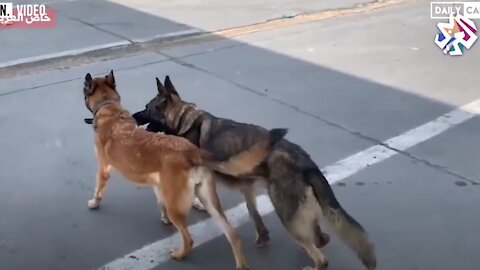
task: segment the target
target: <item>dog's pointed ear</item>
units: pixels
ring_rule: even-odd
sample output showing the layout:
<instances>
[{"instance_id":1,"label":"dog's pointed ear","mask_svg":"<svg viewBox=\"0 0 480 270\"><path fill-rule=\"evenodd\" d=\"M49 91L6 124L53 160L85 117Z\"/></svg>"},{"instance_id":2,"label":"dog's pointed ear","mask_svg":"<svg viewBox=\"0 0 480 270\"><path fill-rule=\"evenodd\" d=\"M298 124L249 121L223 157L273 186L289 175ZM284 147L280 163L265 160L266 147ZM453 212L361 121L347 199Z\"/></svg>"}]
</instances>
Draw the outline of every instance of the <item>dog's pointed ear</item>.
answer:
<instances>
[{"instance_id":1,"label":"dog's pointed ear","mask_svg":"<svg viewBox=\"0 0 480 270\"><path fill-rule=\"evenodd\" d=\"M105 76L107 84L111 87L115 89L116 87L115 79L114 74L112 69L109 74Z\"/></svg>"},{"instance_id":2,"label":"dog's pointed ear","mask_svg":"<svg viewBox=\"0 0 480 270\"><path fill-rule=\"evenodd\" d=\"M164 83L165 87L169 93L173 94L177 96L179 96L179 95L174 86L172 82L171 81L170 77L167 75L165 78Z\"/></svg>"},{"instance_id":3,"label":"dog's pointed ear","mask_svg":"<svg viewBox=\"0 0 480 270\"><path fill-rule=\"evenodd\" d=\"M165 86L162 84L158 77L156 77L156 81L158 93L164 95L168 95L169 93Z\"/></svg>"},{"instance_id":4,"label":"dog's pointed ear","mask_svg":"<svg viewBox=\"0 0 480 270\"><path fill-rule=\"evenodd\" d=\"M93 78L90 73L87 73L85 77L84 84L84 95L87 96L91 94L92 94L94 87L95 82L94 82Z\"/></svg>"},{"instance_id":5,"label":"dog's pointed ear","mask_svg":"<svg viewBox=\"0 0 480 270\"><path fill-rule=\"evenodd\" d=\"M93 78L90 73L87 73L85 77L85 82L87 83L88 82L89 83L93 82Z\"/></svg>"}]
</instances>

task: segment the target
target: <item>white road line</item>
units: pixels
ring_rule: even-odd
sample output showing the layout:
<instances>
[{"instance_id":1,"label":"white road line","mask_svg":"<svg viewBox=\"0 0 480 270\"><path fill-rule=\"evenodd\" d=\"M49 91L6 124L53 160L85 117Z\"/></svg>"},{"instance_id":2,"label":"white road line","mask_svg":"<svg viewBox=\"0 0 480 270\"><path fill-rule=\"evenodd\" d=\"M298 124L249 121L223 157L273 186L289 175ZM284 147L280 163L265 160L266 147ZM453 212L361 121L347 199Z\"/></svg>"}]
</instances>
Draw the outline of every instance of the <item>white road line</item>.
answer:
<instances>
[{"instance_id":1,"label":"white road line","mask_svg":"<svg viewBox=\"0 0 480 270\"><path fill-rule=\"evenodd\" d=\"M329 182L334 183L350 176L356 173L366 167L375 164L411 147L427 140L457 125L470 119L476 115L480 114L480 100L477 100L441 116L436 119L418 127L410 130L398 136L388 139L381 145L379 144L362 151L323 169Z\"/></svg>"},{"instance_id":2,"label":"white road line","mask_svg":"<svg viewBox=\"0 0 480 270\"><path fill-rule=\"evenodd\" d=\"M387 140L381 145L376 145L364 150L323 169L328 180L332 184L348 177L360 171L369 166L384 160L398 153L427 140L439 134L480 114L480 100L475 101L450 112L430 122ZM179 234L176 233L166 238L145 246L140 249L115 260L97 269L112 270L149 270L169 260L169 252L171 249L179 246L180 242ZM189 229L195 242L195 248L222 235L218 225L210 218L190 226ZM245 203L241 204L226 211L227 217L234 227L238 227L248 222L249 218ZM269 199L265 194L257 197L258 206L261 215L266 215L272 213L274 209Z\"/></svg>"},{"instance_id":3,"label":"white road line","mask_svg":"<svg viewBox=\"0 0 480 270\"><path fill-rule=\"evenodd\" d=\"M148 245L108 264L97 269L112 270L148 270L158 266L170 259L169 254L171 249L178 248L182 240L177 232L174 235ZM220 228L212 218L208 218L191 226L188 227L194 241L194 248L199 246L222 235ZM245 202L226 211L227 216L233 227L238 227L248 222L249 218ZM257 197L258 208L260 215L265 215L273 211L273 207L269 199L265 194Z\"/></svg>"}]
</instances>

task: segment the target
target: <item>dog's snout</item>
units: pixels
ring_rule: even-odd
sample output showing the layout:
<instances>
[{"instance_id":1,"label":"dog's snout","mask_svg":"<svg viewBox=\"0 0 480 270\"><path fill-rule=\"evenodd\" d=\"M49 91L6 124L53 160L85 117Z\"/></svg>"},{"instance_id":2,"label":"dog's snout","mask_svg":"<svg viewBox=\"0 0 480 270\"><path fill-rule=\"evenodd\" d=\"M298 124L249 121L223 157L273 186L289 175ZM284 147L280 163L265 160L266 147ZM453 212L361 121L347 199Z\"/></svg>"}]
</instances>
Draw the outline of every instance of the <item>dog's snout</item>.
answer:
<instances>
[{"instance_id":1,"label":"dog's snout","mask_svg":"<svg viewBox=\"0 0 480 270\"><path fill-rule=\"evenodd\" d=\"M137 123L137 125L144 125L148 123L149 123L149 121L147 117L145 117L146 112L144 111L141 111L134 113L132 116L135 120Z\"/></svg>"}]
</instances>

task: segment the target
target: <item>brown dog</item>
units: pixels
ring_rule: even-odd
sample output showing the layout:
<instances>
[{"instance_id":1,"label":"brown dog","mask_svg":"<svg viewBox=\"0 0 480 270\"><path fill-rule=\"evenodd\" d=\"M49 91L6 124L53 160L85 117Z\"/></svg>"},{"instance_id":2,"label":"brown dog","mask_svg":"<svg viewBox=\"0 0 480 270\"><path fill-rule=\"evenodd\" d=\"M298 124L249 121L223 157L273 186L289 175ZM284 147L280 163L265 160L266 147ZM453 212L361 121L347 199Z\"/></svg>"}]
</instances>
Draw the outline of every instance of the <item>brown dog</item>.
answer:
<instances>
[{"instance_id":1,"label":"brown dog","mask_svg":"<svg viewBox=\"0 0 480 270\"><path fill-rule=\"evenodd\" d=\"M214 170L229 175L238 176L249 172L264 160L271 152L272 147L286 135L287 129L272 129L266 139L260 140L246 151L241 152L225 161L216 160L209 152L200 149L183 137L151 133L137 127L136 122L127 110L123 109L120 103L120 96L116 89L114 74L112 70L106 77L93 78L89 73L85 76L84 87L85 106L92 112L94 117L92 122L95 133L95 150L98 162L98 170L94 197L88 201L88 208L95 209L99 207L109 175L110 168L114 168L135 184L146 186L152 186L160 207L165 207L168 217L181 234L183 241L183 249L172 251L171 257L179 260L187 256L193 245L193 241L189 233L186 220L197 190L197 195L206 209L218 222L229 242L234 254L237 269L249 269L243 253L240 240L235 230L226 218L218 198L212 175Z\"/></svg>"}]
</instances>

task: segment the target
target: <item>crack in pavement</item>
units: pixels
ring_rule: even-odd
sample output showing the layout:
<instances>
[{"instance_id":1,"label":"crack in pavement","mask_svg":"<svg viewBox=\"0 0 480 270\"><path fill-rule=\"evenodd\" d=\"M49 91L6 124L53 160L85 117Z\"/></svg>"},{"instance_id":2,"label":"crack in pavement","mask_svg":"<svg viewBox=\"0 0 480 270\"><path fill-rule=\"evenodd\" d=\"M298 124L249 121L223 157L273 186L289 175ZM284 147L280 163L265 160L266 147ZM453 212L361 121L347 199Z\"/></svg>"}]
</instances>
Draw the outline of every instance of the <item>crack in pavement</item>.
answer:
<instances>
[{"instance_id":1,"label":"crack in pavement","mask_svg":"<svg viewBox=\"0 0 480 270\"><path fill-rule=\"evenodd\" d=\"M472 185L476 186L480 185L480 182L478 182L474 180L464 176L451 170L445 166L433 163L426 159L422 158L418 158L416 157L412 154L407 151L404 151L398 150L394 148L389 148L391 149L398 152L399 153L425 165L432 168L445 173L463 180L468 182Z\"/></svg>"},{"instance_id":2,"label":"crack in pavement","mask_svg":"<svg viewBox=\"0 0 480 270\"><path fill-rule=\"evenodd\" d=\"M120 39L127 41L131 44L135 43L134 42L134 41L126 37L108 30L102 28L96 25L82 20L83 19L67 16L60 15L70 20L75 21L93 28L99 31L107 34Z\"/></svg>"}]
</instances>

